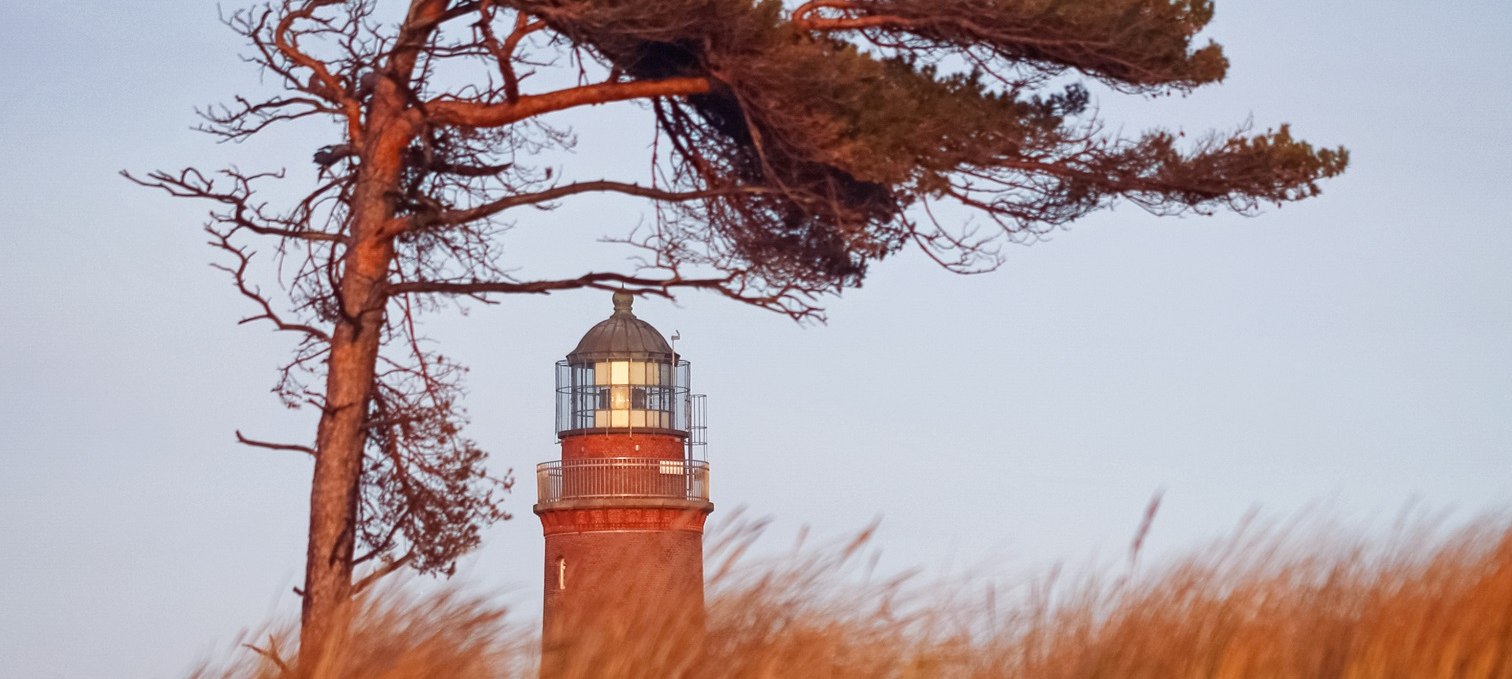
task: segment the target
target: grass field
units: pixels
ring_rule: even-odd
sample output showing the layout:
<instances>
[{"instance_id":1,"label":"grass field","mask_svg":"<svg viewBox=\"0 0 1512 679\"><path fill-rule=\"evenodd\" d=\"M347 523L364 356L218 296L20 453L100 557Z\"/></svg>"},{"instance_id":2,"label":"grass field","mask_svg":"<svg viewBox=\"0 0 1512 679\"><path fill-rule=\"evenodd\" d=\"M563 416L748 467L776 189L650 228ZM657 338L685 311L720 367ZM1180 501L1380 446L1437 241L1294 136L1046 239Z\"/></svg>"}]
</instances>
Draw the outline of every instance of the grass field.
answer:
<instances>
[{"instance_id":1,"label":"grass field","mask_svg":"<svg viewBox=\"0 0 1512 679\"><path fill-rule=\"evenodd\" d=\"M1232 537L1169 563L1119 567L1116 573L1071 576L1059 571L1006 587L985 577L962 583L924 583L906 579L859 584L857 563L869 547L869 532L851 541L758 560L743 556L756 531L738 531L710 541L707 643L699 645L674 623L660 629L627 630L617 641L580 653L563 678L778 678L1167 679L1512 679L1512 523L1498 517L1453 530L1430 526L1398 530L1388 538L1368 540L1306 522L1244 526ZM536 677L535 621L513 620L493 603L455 591L419 596L392 589L365 600L339 671L318 679L380 679ZM198 678L273 679L287 674L273 658L290 656L288 630L257 635L257 648L194 675Z\"/></svg>"}]
</instances>

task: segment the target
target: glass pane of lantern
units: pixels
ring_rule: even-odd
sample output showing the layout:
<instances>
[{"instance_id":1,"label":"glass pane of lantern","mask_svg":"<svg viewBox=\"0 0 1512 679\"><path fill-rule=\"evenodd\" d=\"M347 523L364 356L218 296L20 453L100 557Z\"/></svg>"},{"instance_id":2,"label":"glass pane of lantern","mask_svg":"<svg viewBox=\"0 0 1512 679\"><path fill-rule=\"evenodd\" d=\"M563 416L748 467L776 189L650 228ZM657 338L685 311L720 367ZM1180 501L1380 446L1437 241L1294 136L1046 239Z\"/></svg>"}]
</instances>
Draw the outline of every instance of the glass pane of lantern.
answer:
<instances>
[{"instance_id":1,"label":"glass pane of lantern","mask_svg":"<svg viewBox=\"0 0 1512 679\"><path fill-rule=\"evenodd\" d=\"M593 384L605 385L610 383L609 379L609 368L607 363L601 362L593 364Z\"/></svg>"},{"instance_id":2,"label":"glass pane of lantern","mask_svg":"<svg viewBox=\"0 0 1512 679\"><path fill-rule=\"evenodd\" d=\"M611 397L609 407L615 410L625 410L631 408L631 398L630 387L626 386L613 386L611 389Z\"/></svg>"},{"instance_id":3,"label":"glass pane of lantern","mask_svg":"<svg viewBox=\"0 0 1512 679\"><path fill-rule=\"evenodd\" d=\"M629 419L630 411L626 410L609 410L610 418L610 422L609 426L614 427L625 427L629 426Z\"/></svg>"},{"instance_id":4,"label":"glass pane of lantern","mask_svg":"<svg viewBox=\"0 0 1512 679\"><path fill-rule=\"evenodd\" d=\"M610 364L610 370L611 384L629 384L629 362L625 361L612 361Z\"/></svg>"},{"instance_id":5,"label":"glass pane of lantern","mask_svg":"<svg viewBox=\"0 0 1512 679\"><path fill-rule=\"evenodd\" d=\"M630 426L634 427L643 428L647 426L646 417L646 410L629 410L630 420Z\"/></svg>"},{"instance_id":6,"label":"glass pane of lantern","mask_svg":"<svg viewBox=\"0 0 1512 679\"><path fill-rule=\"evenodd\" d=\"M641 361L631 362L629 368L629 383L639 385L647 384L646 377L646 372L647 364Z\"/></svg>"},{"instance_id":7,"label":"glass pane of lantern","mask_svg":"<svg viewBox=\"0 0 1512 679\"><path fill-rule=\"evenodd\" d=\"M573 387L571 408L574 413L592 409L596 404L596 396L592 390L579 387Z\"/></svg>"}]
</instances>

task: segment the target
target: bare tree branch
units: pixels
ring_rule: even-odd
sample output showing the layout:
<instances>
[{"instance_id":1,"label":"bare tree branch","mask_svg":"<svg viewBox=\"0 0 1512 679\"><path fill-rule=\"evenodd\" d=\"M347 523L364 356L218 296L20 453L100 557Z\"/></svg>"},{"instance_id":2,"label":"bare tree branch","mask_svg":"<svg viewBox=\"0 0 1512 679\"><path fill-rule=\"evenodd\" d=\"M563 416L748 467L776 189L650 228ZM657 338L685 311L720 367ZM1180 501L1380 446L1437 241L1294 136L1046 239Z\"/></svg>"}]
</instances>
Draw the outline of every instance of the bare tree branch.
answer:
<instances>
[{"instance_id":1,"label":"bare tree branch","mask_svg":"<svg viewBox=\"0 0 1512 679\"><path fill-rule=\"evenodd\" d=\"M411 224L410 228L437 224L452 225L464 224L487 218L514 207L537 205L583 193L615 193L653 199L657 201L671 203L745 194L750 195L769 193L770 189L760 186L726 187L687 191L664 190L637 184L605 180L572 183L534 192L506 196L486 204L466 209L443 212L426 220L424 224Z\"/></svg>"},{"instance_id":2,"label":"bare tree branch","mask_svg":"<svg viewBox=\"0 0 1512 679\"><path fill-rule=\"evenodd\" d=\"M233 183L234 189L227 191L217 190L215 182L204 176L198 169L190 168L181 171L176 175L161 171L152 171L145 180L123 170L119 175L141 186L160 189L174 197L205 199L228 206L232 211L215 216L217 220L260 235L309 241L335 242L341 239L340 235L308 228L308 223L303 220L273 217L263 214L261 206L252 204L252 182L260 178L283 179L283 173L244 174L235 170L224 170L221 174ZM312 198L322 191L311 194Z\"/></svg>"},{"instance_id":3,"label":"bare tree branch","mask_svg":"<svg viewBox=\"0 0 1512 679\"><path fill-rule=\"evenodd\" d=\"M210 244L233 255L237 264L233 267L216 264L211 264L212 268L225 272L232 276L234 284L242 295L260 307L261 313L241 319L238 324L244 324L260 320L266 320L272 323L278 330L302 333L312 338L323 341L329 341L330 337L326 332L310 325L285 321L272 307L268 299L247 281L247 271L253 255L244 248L236 246L232 243L228 234L217 231L210 227L206 227L205 231L214 237Z\"/></svg>"},{"instance_id":4,"label":"bare tree branch","mask_svg":"<svg viewBox=\"0 0 1512 679\"><path fill-rule=\"evenodd\" d=\"M251 439L244 436L240 430L235 431L237 442L244 445L274 450L303 452L313 457L316 453L315 449L309 446L294 444L281 444Z\"/></svg>"},{"instance_id":5,"label":"bare tree branch","mask_svg":"<svg viewBox=\"0 0 1512 679\"><path fill-rule=\"evenodd\" d=\"M409 565L414 560L414 552L412 551L397 559L387 561L364 576L353 585L353 595L359 594L385 577Z\"/></svg>"},{"instance_id":6,"label":"bare tree branch","mask_svg":"<svg viewBox=\"0 0 1512 679\"><path fill-rule=\"evenodd\" d=\"M273 44L281 54L291 62L312 72L311 78L305 90L337 105L342 109L345 118L348 139L355 144L361 144L363 139L361 102L347 93L345 85L331 71L327 64L301 51L298 44L298 33L293 27L298 21L310 19L320 7L340 4L343 0L307 0L302 8L292 10L283 15L273 32Z\"/></svg>"},{"instance_id":7,"label":"bare tree branch","mask_svg":"<svg viewBox=\"0 0 1512 679\"><path fill-rule=\"evenodd\" d=\"M278 651L277 639L269 633L267 647L263 648L251 643L246 643L241 646L255 653L274 665L279 671L279 677L295 677L294 671L286 662Z\"/></svg>"}]
</instances>

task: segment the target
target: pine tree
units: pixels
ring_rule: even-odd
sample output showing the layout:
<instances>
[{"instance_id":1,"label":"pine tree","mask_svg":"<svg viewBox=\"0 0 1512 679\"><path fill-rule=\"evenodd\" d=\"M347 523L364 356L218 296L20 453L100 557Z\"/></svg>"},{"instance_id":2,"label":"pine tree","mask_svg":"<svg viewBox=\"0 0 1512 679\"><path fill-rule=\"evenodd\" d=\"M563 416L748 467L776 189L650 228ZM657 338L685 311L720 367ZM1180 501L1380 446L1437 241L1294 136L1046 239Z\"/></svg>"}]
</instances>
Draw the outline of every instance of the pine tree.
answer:
<instances>
[{"instance_id":1,"label":"pine tree","mask_svg":"<svg viewBox=\"0 0 1512 679\"><path fill-rule=\"evenodd\" d=\"M460 367L422 348L413 318L448 299L599 287L667 297L695 288L801 319L821 317L823 300L861 283L872 264L906 247L918 247L950 271L992 269L1001 241L1030 238L1122 200L1159 214L1255 209L1318 195L1318 182L1345 170L1347 151L1310 146L1281 127L1262 133L1213 134L1191 143L1166 130L1130 137L1109 134L1092 107L1092 91L1150 97L1184 93L1223 80L1228 63L1219 45L1195 41L1214 13L1210 0L813 0L795 5L766 0L412 0L402 18L375 0L283 0L232 14L225 22L251 46L248 56L281 91L202 111L203 130L226 140L245 141L277 124L335 122L341 138L314 154L320 177L297 203L271 207L258 192L286 176L238 170L157 172L133 180L182 196L214 201L208 230L230 276L259 318L299 338L277 390L290 405L318 407L321 418L312 445L238 439L250 445L301 450L314 458L300 666L317 672L324 649L342 640L353 593L399 567L448 573L487 524L507 517L497 502L512 481L484 473L485 454L461 433ZM642 198L656 216L650 227L624 240L641 263L630 271L530 280L505 271L497 259L503 228L522 207L551 205L592 193ZM573 142L570 133L550 126L554 113L603 104L599 116L650 115L658 138L642 168L607 168L587 161L555 177L538 159ZM284 302L276 302L252 282L254 242L293 270ZM954 203L994 223L992 233L967 230L933 216Z\"/></svg>"}]
</instances>

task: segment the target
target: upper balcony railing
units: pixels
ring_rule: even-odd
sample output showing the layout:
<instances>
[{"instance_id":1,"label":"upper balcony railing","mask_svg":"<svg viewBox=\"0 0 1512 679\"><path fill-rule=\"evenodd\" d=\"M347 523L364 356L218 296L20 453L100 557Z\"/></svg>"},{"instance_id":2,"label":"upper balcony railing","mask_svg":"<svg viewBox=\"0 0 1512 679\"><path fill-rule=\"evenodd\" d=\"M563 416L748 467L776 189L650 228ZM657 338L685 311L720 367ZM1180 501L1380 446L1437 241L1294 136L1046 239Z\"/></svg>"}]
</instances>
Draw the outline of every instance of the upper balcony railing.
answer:
<instances>
[{"instance_id":1,"label":"upper balcony railing","mask_svg":"<svg viewBox=\"0 0 1512 679\"><path fill-rule=\"evenodd\" d=\"M709 465L706 461L619 457L566 461L550 461L537 465L538 499L541 504L582 499L641 498L704 501L709 500Z\"/></svg>"}]
</instances>

